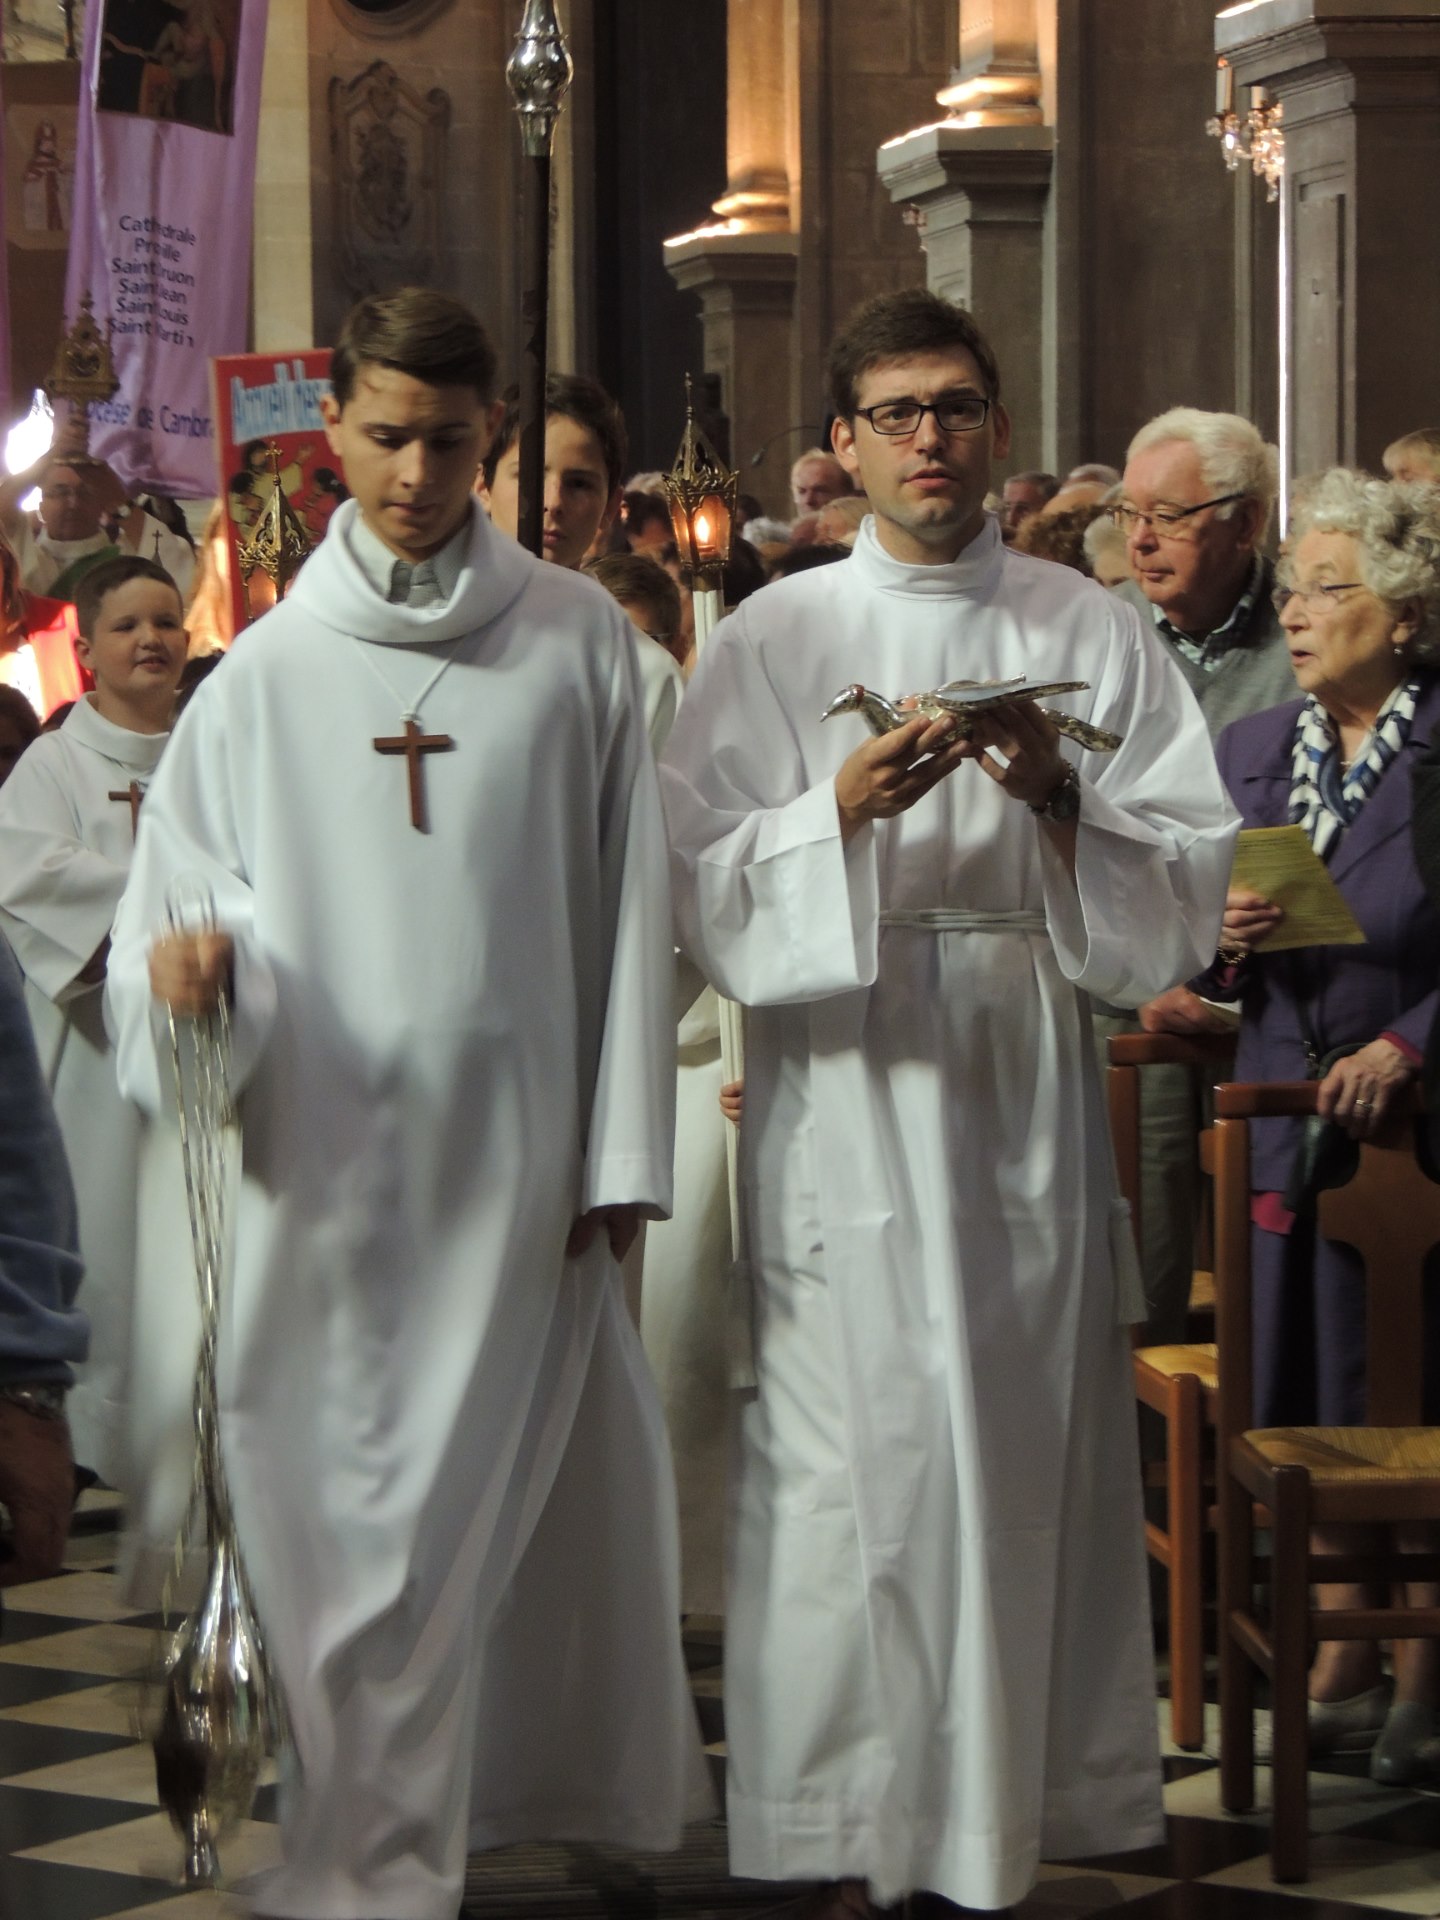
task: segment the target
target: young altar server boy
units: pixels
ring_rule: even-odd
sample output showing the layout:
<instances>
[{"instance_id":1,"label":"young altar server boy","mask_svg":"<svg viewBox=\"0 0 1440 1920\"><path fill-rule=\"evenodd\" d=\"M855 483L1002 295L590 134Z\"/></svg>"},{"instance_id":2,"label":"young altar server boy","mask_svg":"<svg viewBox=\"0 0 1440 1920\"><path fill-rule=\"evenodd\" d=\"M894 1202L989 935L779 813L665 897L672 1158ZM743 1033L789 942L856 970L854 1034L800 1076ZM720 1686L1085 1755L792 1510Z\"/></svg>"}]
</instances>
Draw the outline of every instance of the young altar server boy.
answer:
<instances>
[{"instance_id":1,"label":"young altar server boy","mask_svg":"<svg viewBox=\"0 0 1440 1920\"><path fill-rule=\"evenodd\" d=\"M29 746L0 791L0 922L25 972L27 1002L75 1181L85 1274L83 1302L92 1326L90 1359L77 1370L68 1406L76 1463L114 1484L122 1467L136 1256L137 1188L143 1118L120 1094L103 1018L102 995L112 924L127 879L141 801L166 743L187 641L180 595L169 574L151 559L134 554L99 563L77 587L78 657L94 676L95 690L77 700L61 726Z\"/></svg>"},{"instance_id":2,"label":"young altar server boy","mask_svg":"<svg viewBox=\"0 0 1440 1920\"><path fill-rule=\"evenodd\" d=\"M469 490L495 421L492 348L471 312L440 292L414 288L361 302L346 321L333 357L327 432L352 490L286 601L256 624L184 717L143 815L135 868L116 932L109 991L124 1088L157 1109L165 1080L160 1001L189 1016L229 996L243 1147L232 1294L220 1352L222 1438L257 1606L287 1698L295 1748L281 1800L283 1864L256 1896L264 1913L290 1920L455 1920L468 1849L540 1837L672 1847L701 1770L679 1643L675 1501L660 1414L614 1265L641 1217L670 1207L673 1096L672 957L664 840L629 627L611 599L495 531ZM219 933L159 937L174 875L198 876L213 891Z\"/></svg>"}]
</instances>

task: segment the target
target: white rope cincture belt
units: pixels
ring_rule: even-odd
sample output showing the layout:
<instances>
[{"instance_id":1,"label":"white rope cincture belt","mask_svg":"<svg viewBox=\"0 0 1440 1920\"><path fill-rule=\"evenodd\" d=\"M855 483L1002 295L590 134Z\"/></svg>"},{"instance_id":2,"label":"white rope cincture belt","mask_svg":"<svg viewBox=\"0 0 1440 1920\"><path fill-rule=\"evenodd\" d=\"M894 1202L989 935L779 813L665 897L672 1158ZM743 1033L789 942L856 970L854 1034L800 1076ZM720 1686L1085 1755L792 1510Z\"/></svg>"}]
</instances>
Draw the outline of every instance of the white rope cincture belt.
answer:
<instances>
[{"instance_id":1,"label":"white rope cincture belt","mask_svg":"<svg viewBox=\"0 0 1440 1920\"><path fill-rule=\"evenodd\" d=\"M1045 934L1049 929L1043 911L1023 910L999 910L995 911L943 908L919 909L897 909L882 911L878 919L881 927L897 927L936 933L949 932L967 932Z\"/></svg>"}]
</instances>

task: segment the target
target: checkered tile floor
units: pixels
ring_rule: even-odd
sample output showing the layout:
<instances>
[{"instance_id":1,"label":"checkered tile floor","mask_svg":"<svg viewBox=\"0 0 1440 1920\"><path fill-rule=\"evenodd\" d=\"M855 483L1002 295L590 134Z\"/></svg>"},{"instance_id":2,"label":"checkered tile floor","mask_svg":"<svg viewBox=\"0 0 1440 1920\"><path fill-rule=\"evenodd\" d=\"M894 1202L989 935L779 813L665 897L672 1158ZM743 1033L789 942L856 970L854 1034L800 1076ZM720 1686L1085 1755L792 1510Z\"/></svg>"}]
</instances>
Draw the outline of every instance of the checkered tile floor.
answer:
<instances>
[{"instance_id":1,"label":"checkered tile floor","mask_svg":"<svg viewBox=\"0 0 1440 1920\"><path fill-rule=\"evenodd\" d=\"M154 1658L156 1619L128 1612L118 1599L111 1572L116 1546L113 1502L91 1493L82 1504L65 1573L52 1581L9 1591L0 1639L0 1920L234 1920L244 1901L212 1892L186 1893L176 1885L177 1842L157 1802L149 1749L138 1736L139 1675ZM1233 1819L1219 1812L1213 1763L1171 1751L1166 1755L1168 1841L1147 1853L1045 1868L1021 1920L1077 1920L1105 1909L1125 1920L1337 1920L1366 1908L1416 1915L1440 1915L1440 1798L1378 1789L1362 1778L1323 1773L1312 1779L1312 1879L1301 1889L1281 1889L1268 1879L1264 1814ZM708 1913L757 1914L785 1899L788 1890L725 1887L720 1833L700 1833L678 1870L664 1874L651 1863L585 1861L516 1848L513 1869L498 1855L475 1862L466 1911L485 1916L605 1916L605 1920L699 1920ZM224 1860L238 1887L275 1856L274 1788L262 1787L252 1819L228 1840ZM703 1641L691 1647L696 1695L707 1733L717 1733L718 1669L707 1665Z\"/></svg>"}]
</instances>

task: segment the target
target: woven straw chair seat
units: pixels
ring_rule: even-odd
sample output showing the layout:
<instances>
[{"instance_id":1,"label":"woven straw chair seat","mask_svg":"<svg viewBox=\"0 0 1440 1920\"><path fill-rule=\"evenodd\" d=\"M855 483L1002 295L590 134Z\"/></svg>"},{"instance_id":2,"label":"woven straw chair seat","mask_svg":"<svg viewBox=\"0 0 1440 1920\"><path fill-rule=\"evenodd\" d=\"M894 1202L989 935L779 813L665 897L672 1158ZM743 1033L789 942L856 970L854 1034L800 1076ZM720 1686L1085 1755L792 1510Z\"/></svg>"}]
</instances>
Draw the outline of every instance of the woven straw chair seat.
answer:
<instances>
[{"instance_id":1,"label":"woven straw chair seat","mask_svg":"<svg viewBox=\"0 0 1440 1920\"><path fill-rule=\"evenodd\" d=\"M1218 1387L1218 1370L1217 1348L1214 1343L1194 1343L1147 1347L1137 1350L1134 1359L1162 1376L1195 1375L1205 1389L1213 1391Z\"/></svg>"},{"instance_id":2,"label":"woven straw chair seat","mask_svg":"<svg viewBox=\"0 0 1440 1920\"><path fill-rule=\"evenodd\" d=\"M1379 1486L1440 1473L1440 1428L1306 1428L1298 1427L1251 1431L1242 1443L1270 1468L1295 1465L1305 1468L1316 1485Z\"/></svg>"}]
</instances>

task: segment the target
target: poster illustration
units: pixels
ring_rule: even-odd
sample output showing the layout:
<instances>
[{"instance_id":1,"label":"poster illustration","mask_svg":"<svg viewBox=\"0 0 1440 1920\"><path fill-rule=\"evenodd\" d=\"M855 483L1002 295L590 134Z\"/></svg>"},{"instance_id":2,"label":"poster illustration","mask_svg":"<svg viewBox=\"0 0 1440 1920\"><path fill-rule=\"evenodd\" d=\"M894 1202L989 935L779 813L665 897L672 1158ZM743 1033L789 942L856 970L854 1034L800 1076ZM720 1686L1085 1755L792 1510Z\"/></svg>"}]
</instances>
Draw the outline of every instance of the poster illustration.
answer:
<instances>
[{"instance_id":1,"label":"poster illustration","mask_svg":"<svg viewBox=\"0 0 1440 1920\"><path fill-rule=\"evenodd\" d=\"M248 605L238 562L239 544L253 535L270 500L274 485L271 446L277 447L280 484L313 545L323 538L334 510L348 495L337 460L326 443L320 402L329 391L330 349L257 353L218 357L212 360L213 408L219 464L216 489L225 510L233 613L237 632L264 608Z\"/></svg>"}]
</instances>

